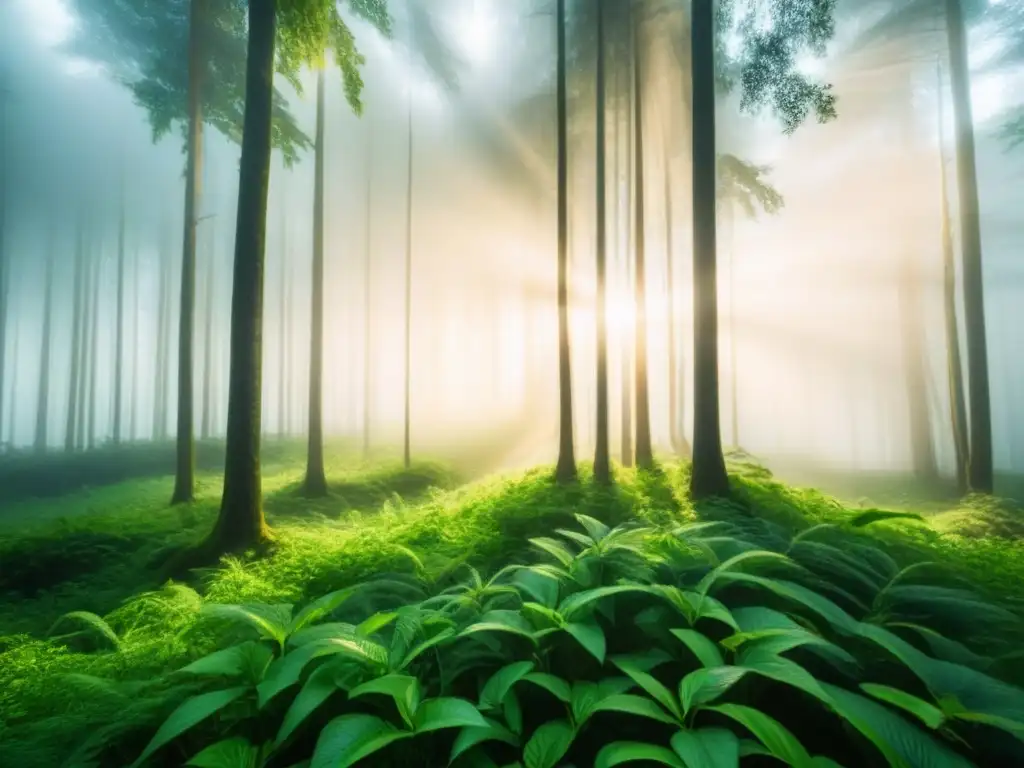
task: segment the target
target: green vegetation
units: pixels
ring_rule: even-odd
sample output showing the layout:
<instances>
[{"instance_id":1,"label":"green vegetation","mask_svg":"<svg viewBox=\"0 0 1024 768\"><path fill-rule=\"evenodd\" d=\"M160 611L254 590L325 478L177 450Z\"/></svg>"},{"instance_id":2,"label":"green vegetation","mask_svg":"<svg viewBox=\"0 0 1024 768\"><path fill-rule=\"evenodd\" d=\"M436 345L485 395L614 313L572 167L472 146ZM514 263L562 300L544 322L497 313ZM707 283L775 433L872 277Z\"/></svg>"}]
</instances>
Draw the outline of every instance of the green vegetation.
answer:
<instances>
[{"instance_id":1,"label":"green vegetation","mask_svg":"<svg viewBox=\"0 0 1024 768\"><path fill-rule=\"evenodd\" d=\"M166 509L166 478L138 480L58 500L67 517L13 528L0 542L6 600L0 620L0 765L129 765L147 751L146 765L290 766L312 758L312 765L446 765L453 751L463 751L455 765L615 765L643 758L656 764L694 766L700 749L710 749L718 766L767 751L791 765L1018 765L1024 703L1017 646L1024 596L1024 557L1012 527L1012 505L980 496L928 519L875 509L849 509L821 493L784 486L752 463L732 465L733 500L691 503L686 496L689 465L672 463L653 471L618 470L613 487L594 486L585 467L579 484L558 486L547 469L459 486L438 466L360 467L340 460L328 468L332 495L316 502L300 498L301 463L267 465L264 489L277 547L269 558L230 557L189 584L154 582L160 552L202 536L215 515L219 477L201 474L195 505ZM46 507L29 500L10 512L23 521Z\"/></svg>"}]
</instances>

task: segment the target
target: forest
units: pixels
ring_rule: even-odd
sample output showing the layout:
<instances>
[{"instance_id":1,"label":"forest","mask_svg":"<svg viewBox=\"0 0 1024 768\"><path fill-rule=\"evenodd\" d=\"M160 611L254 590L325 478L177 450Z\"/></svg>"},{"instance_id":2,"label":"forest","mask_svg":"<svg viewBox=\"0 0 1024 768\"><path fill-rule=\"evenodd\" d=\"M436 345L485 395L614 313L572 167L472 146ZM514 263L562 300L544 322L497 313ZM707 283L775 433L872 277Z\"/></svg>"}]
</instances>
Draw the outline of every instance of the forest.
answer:
<instances>
[{"instance_id":1,"label":"forest","mask_svg":"<svg viewBox=\"0 0 1024 768\"><path fill-rule=\"evenodd\" d=\"M1024 273L1024 0L4 0L0 5L0 765L21 768L613 768L620 765L683 768L1004 768L1024 764L1024 343L1016 334Z\"/></svg>"}]
</instances>

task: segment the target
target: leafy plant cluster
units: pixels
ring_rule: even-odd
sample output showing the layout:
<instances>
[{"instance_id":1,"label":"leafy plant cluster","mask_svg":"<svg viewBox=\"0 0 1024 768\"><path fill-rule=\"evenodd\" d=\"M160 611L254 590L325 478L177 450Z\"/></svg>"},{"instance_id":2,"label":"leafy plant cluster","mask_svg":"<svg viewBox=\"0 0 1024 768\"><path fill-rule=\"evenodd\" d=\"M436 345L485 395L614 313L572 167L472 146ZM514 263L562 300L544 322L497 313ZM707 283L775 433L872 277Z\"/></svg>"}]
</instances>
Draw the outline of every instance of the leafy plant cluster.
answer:
<instances>
[{"instance_id":1,"label":"leafy plant cluster","mask_svg":"<svg viewBox=\"0 0 1024 768\"><path fill-rule=\"evenodd\" d=\"M437 765L542 768L636 764L721 768L769 759L800 768L837 766L954 766L1019 764L1024 756L1024 691L999 679L1001 664L1012 658L1018 618L921 562L901 568L882 545L853 530L901 515L872 510L843 522L814 525L791 538L757 519L741 517L662 528L629 523L612 528L587 515L576 515L580 528L530 540L542 561L509 565L485 580L474 568L458 583L388 574L323 596L295 611L291 605L206 605L202 613L224 632L220 649L193 662L163 681L181 694L154 732L99 731L81 752L104 764L216 767Z\"/></svg>"}]
</instances>

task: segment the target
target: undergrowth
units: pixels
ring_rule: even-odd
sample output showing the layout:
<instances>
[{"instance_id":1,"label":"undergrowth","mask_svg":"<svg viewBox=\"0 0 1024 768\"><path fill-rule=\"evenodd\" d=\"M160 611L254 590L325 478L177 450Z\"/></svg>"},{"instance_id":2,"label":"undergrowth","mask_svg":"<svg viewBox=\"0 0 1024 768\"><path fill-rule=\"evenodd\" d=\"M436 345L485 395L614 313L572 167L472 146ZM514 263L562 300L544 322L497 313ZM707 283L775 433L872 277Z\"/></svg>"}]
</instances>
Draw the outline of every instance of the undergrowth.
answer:
<instances>
[{"instance_id":1,"label":"undergrowth","mask_svg":"<svg viewBox=\"0 0 1024 768\"><path fill-rule=\"evenodd\" d=\"M579 659L581 650L565 650L566 639L548 641L544 626L529 624L539 644L498 648L498 656L465 679L441 685L437 663L447 667L441 646L470 627L464 615L449 615L425 598L464 583L467 572L490 577L503 565L533 563L528 539L549 536L556 528L573 528L578 513L615 525L633 523L660 532L643 535L645 548L686 523L718 523L724 533L701 543L683 535L692 554L704 553L672 577L681 588L692 589L714 564L728 561L730 548L758 548L786 554L822 579L838 581L845 593L826 591L827 596L859 620L871 617L861 609L872 601L845 581L864 586L863 579L843 572L844 567L872 568L870 559L857 563L820 557L834 534L843 536L842 552L853 546L882 550L898 570L927 558L939 564L934 569L918 569L917 578L938 589L959 589L957 577L969 578L983 597L970 597L970 605L984 605L987 597L1011 610L993 608L987 619L999 618L1000 629L1015 622L1015 602L1024 590L1024 564L1015 541L939 533L921 521L892 519L884 512L848 510L824 495L777 484L765 470L749 465L733 466L734 501L692 505L684 495L687 467L671 464L655 472L618 471L617 484L608 490L593 486L585 476L579 485L563 488L553 484L546 469L507 478L493 478L446 491L437 487L451 480L431 466L408 475L392 470L366 470L343 479L333 472L335 494L329 501L313 506L293 494L301 471L283 472L266 485L267 507L281 543L272 557L262 560L234 558L203 574L193 586L153 584L151 591L138 595L148 559L175 536L185 539L207 528L217 507L212 492L184 512L168 511L143 516L137 495L134 508L68 520L31 543L49 542L57 551L69 532L114 532L131 545L112 549L108 559L124 558L129 565L107 564L98 570L85 570L69 582L46 586L33 595L13 595L4 612L15 621L2 623L8 633L0 642L0 765L34 766L128 764L139 755L158 723L183 702L216 689L215 681L202 674L173 674L178 669L211 652L243 642L252 684L282 665L281 654L294 646L239 636L238 629L207 617L215 605L250 606L243 611L260 615L268 609L280 624L288 625L283 608L255 608L251 606L315 605L318 598L393 574L387 583L405 585L384 591L386 605L372 605L375 588L346 604L346 610L369 611L364 617L329 611L316 618L355 626L376 610L415 614L416 632L452 630L434 651L403 670L382 667L340 686L326 708L301 731L278 745L274 760L312 755L319 726L329 713L341 717L381 718L400 733L394 747L381 753L396 765L444 765L454 732L441 732L403 753L410 723L381 707L376 697L348 699L339 691L370 680L413 672L423 697L450 695L480 704L475 686L486 670L496 671L498 662L533 663L533 673L562 674L570 686L592 683L609 695L638 697L636 678L612 659L598 667L552 666L554 658ZM198 765L260 765L240 760L270 749L255 733L275 733L298 688L289 687L269 712L249 706L249 693L241 693L230 707L155 753L153 765L179 765L222 736L240 762L202 762ZM958 663L966 659L1000 677L1016 680L1015 657L992 661L1003 653L990 642L1003 636L990 623L973 625L952 632ZM600 626L608 647L643 653L659 646L674 659L673 673L683 673L679 649L635 638L621 619L610 625L604 612L655 608L637 594L627 599L609 596L609 605L585 617ZM827 617L804 616L790 607L781 612L832 643L835 628ZM927 628L927 621L911 616L926 629L895 629L924 650L941 657L932 642L949 651ZM522 747L540 726L533 721L517 734L500 711L477 707L476 712L512 732ZM642 720L623 731L669 750L680 739L663 730L660 743ZM514 602L501 610L522 610L522 587L498 579L496 593ZM574 748L578 766L597 759L598 745L584 735ZM559 579L559 602L582 588L613 584L621 575L587 585ZM364 636L391 650L398 619ZM685 610L674 615L681 628L707 633L714 643L726 639L703 625L691 626ZM557 715L557 704L536 702L537 712L554 712L551 722L563 719L575 735L583 724ZM0 558L6 574L7 555L29 550L12 537L0 545ZM944 730L958 715L937 699L927 702L940 709ZM743 580L741 569L722 580L728 596ZM637 572L624 575L648 586L668 582ZM48 633L26 614L47 616L47 625L68 612ZM929 698L912 676L905 692ZM852 529L849 523L866 513L871 526ZM643 549L649 566L665 553ZM739 602L724 601L730 609L749 604L742 588ZM516 759L517 753L501 753L497 765ZM725 723L716 715L704 714L716 729ZM818 697L824 712L835 712L835 706ZM815 739L796 727L797 735L811 745ZM961 737L964 721L961 716L952 732ZM879 756L861 744L859 755ZM803 531L802 544L794 550L792 541ZM857 639L878 646L878 636ZM764 591L765 587L749 581L747 588ZM722 657L737 662L725 645ZM956 606L937 602L946 614ZM737 688L746 703L746 682ZM601 689L605 676L618 680ZM846 649L862 664L860 651ZM845 684L826 675L827 684ZM821 525L841 524L838 532ZM74 545L88 552L87 542ZM114 497L125 490L108 489ZM366 764L386 765L375 758ZM891 684L889 676L874 678ZM177 524L182 532L168 533ZM562 739L568 732L558 725Z\"/></svg>"}]
</instances>

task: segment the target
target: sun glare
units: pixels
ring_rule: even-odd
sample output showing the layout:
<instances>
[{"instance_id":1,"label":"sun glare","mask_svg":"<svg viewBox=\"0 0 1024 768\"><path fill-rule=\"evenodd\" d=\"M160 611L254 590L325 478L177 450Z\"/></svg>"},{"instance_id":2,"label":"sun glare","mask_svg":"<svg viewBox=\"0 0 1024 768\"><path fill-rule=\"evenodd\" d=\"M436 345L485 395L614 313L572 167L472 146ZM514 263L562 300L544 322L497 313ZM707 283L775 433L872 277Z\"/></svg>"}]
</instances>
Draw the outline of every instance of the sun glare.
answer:
<instances>
[{"instance_id":1,"label":"sun glare","mask_svg":"<svg viewBox=\"0 0 1024 768\"><path fill-rule=\"evenodd\" d=\"M465 54L475 63L481 63L487 61L490 57L495 43L496 21L491 13L486 7L486 0L472 0L469 12L457 22L458 32L458 37L462 42Z\"/></svg>"},{"instance_id":2,"label":"sun glare","mask_svg":"<svg viewBox=\"0 0 1024 768\"><path fill-rule=\"evenodd\" d=\"M28 18L35 34L44 45L51 46L57 46L67 41L75 25L75 20L66 6L64 0L17 0L22 11Z\"/></svg>"}]
</instances>

